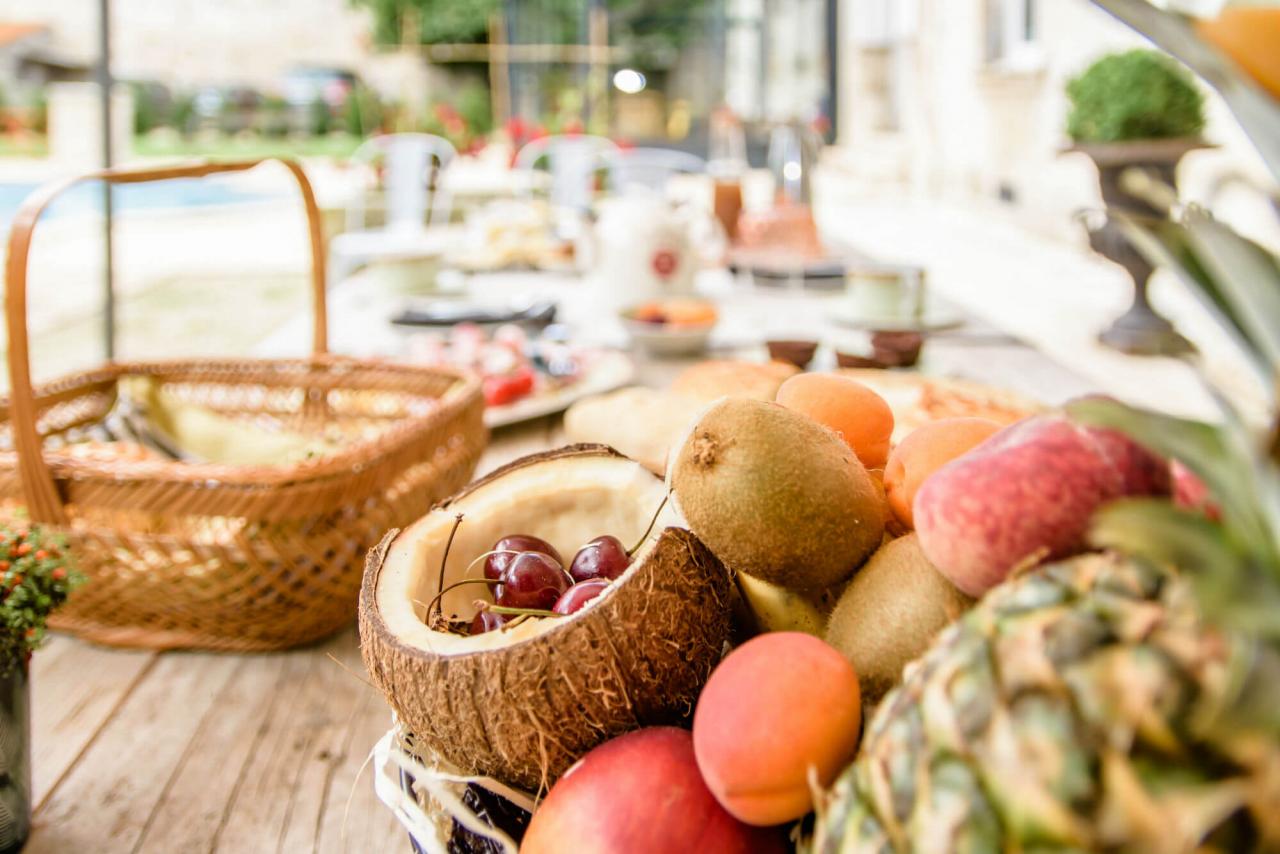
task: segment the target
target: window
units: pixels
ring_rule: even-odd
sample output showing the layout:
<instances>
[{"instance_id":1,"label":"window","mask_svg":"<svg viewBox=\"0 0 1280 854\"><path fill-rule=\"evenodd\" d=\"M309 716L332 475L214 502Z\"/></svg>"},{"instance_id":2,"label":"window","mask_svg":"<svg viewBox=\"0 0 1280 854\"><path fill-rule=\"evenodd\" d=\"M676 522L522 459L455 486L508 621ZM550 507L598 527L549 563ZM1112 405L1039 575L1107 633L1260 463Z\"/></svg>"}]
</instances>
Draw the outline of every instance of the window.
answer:
<instances>
[{"instance_id":1,"label":"window","mask_svg":"<svg viewBox=\"0 0 1280 854\"><path fill-rule=\"evenodd\" d=\"M1044 55L1040 42L1040 17L1039 0L987 0L985 59L989 65L1003 71L1016 72L1034 71L1043 66Z\"/></svg>"}]
</instances>

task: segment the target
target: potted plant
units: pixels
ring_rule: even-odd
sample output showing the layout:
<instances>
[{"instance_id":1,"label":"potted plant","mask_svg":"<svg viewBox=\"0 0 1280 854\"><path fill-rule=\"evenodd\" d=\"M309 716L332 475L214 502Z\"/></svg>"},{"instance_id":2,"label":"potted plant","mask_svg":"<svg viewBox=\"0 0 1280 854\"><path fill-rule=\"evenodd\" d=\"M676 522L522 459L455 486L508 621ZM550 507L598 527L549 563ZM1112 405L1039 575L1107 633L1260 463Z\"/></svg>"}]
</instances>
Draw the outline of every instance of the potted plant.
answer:
<instances>
[{"instance_id":1,"label":"potted plant","mask_svg":"<svg viewBox=\"0 0 1280 854\"><path fill-rule=\"evenodd\" d=\"M0 615L0 854L19 851L25 843L30 829L31 789L29 696L29 665L31 654L45 639L46 625L49 614L64 602L71 589L82 581L82 577L71 565L63 543L35 528L20 530L0 528Z\"/></svg>"},{"instance_id":2,"label":"potted plant","mask_svg":"<svg viewBox=\"0 0 1280 854\"><path fill-rule=\"evenodd\" d=\"M1188 73L1167 56L1154 51L1139 49L1103 56L1066 85L1070 108L1066 126L1075 151L1086 153L1097 166L1102 197L1107 209L1142 217L1163 215L1145 200L1125 191L1122 177L1133 168L1150 173L1160 184L1176 187L1176 166L1188 151L1206 146L1200 135L1205 124L1203 96ZM1103 226L1089 229L1092 249L1123 267L1134 280L1134 298L1130 308L1098 336L1102 342L1126 353L1173 356L1191 350L1191 346L1149 303L1146 288L1154 267L1133 247L1113 217L1108 216Z\"/></svg>"}]
</instances>

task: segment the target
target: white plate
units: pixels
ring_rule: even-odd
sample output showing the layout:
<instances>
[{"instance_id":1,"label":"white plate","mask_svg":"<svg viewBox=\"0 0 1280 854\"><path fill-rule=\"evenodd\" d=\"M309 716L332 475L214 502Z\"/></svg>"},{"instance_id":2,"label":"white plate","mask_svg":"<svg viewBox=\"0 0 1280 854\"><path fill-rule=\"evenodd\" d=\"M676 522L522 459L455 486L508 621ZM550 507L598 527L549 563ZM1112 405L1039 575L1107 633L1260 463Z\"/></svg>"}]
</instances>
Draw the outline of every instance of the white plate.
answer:
<instances>
[{"instance_id":1,"label":"white plate","mask_svg":"<svg viewBox=\"0 0 1280 854\"><path fill-rule=\"evenodd\" d=\"M507 426L561 412L581 398L613 390L631 382L635 375L635 366L630 357L620 351L606 350L597 353L586 373L577 382L557 390L525 397L508 404L486 408L484 418L486 425L491 429Z\"/></svg>"}]
</instances>

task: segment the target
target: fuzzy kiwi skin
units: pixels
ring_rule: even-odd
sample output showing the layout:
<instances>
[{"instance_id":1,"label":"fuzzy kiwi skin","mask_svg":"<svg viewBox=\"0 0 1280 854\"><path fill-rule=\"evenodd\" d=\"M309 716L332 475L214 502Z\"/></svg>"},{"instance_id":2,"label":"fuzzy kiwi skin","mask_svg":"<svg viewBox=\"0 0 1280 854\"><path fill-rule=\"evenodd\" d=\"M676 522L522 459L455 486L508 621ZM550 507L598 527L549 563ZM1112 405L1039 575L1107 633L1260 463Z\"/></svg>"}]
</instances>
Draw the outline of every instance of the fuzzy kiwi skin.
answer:
<instances>
[{"instance_id":1,"label":"fuzzy kiwi skin","mask_svg":"<svg viewBox=\"0 0 1280 854\"><path fill-rule=\"evenodd\" d=\"M706 410L681 445L670 468L669 481L682 512L694 532L727 566L772 584L800 591L819 591L846 580L880 544L884 533L885 507L869 474L838 434L778 404L743 398L724 398Z\"/></svg>"},{"instance_id":2,"label":"fuzzy kiwi skin","mask_svg":"<svg viewBox=\"0 0 1280 854\"><path fill-rule=\"evenodd\" d=\"M688 530L667 527L647 555L607 599L531 639L497 649L444 656L400 642L381 618L376 607L377 578L394 536L389 534L368 556L359 609L362 656L370 676L414 737L466 773L487 775L532 792L545 789L587 751L610 738L643 726L680 723L692 710L702 686L721 657L730 629L730 576L713 554Z\"/></svg>"},{"instance_id":3,"label":"fuzzy kiwi skin","mask_svg":"<svg viewBox=\"0 0 1280 854\"><path fill-rule=\"evenodd\" d=\"M888 542L878 550L860 570L840 598L829 619L825 639L849 660L858 676L864 702L875 703L902 680L903 667L924 652L939 631L958 617L975 602L955 587L929 563L920 547L917 535L913 533Z\"/></svg>"}]
</instances>

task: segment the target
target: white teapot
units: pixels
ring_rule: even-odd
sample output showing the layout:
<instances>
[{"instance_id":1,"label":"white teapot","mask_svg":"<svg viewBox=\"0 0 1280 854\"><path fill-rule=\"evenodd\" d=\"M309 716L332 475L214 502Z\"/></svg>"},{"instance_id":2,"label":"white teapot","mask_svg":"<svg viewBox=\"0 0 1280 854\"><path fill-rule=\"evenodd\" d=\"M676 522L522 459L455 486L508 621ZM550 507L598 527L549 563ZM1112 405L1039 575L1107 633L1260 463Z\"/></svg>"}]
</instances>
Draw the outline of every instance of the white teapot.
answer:
<instances>
[{"instance_id":1,"label":"white teapot","mask_svg":"<svg viewBox=\"0 0 1280 854\"><path fill-rule=\"evenodd\" d=\"M643 302L693 294L695 273L701 262L693 236L705 215L688 207L676 207L657 194L637 191L606 199L599 203L599 213L592 243L590 277L599 308L615 312Z\"/></svg>"}]
</instances>

